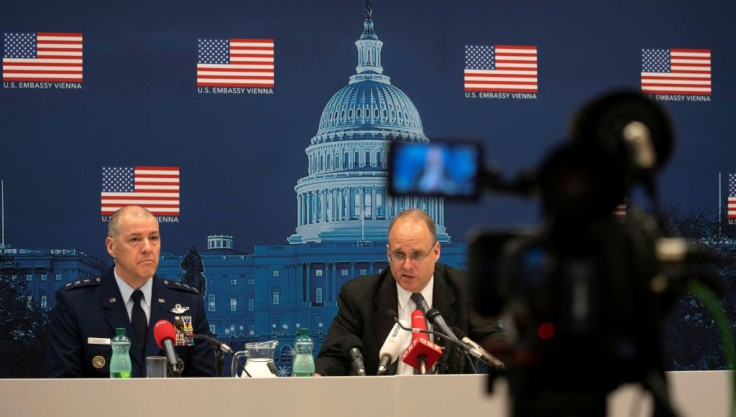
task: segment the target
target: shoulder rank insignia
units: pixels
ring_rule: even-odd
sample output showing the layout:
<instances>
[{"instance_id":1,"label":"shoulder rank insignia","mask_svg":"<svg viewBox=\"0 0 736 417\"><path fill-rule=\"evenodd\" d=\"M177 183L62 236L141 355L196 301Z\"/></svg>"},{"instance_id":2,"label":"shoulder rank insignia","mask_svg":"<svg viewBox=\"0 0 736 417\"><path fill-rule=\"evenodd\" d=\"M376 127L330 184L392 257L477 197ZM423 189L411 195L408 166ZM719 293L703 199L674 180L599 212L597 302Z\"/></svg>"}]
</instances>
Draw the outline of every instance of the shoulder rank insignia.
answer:
<instances>
[{"instance_id":1,"label":"shoulder rank insignia","mask_svg":"<svg viewBox=\"0 0 736 417\"><path fill-rule=\"evenodd\" d=\"M100 284L103 279L99 277L95 277L97 278L91 279L87 278L87 279L78 280L66 283L63 288L67 290Z\"/></svg>"},{"instance_id":2,"label":"shoulder rank insignia","mask_svg":"<svg viewBox=\"0 0 736 417\"><path fill-rule=\"evenodd\" d=\"M163 280L163 282L166 286L168 288L178 290L182 290L193 293L198 294L199 294L199 291L195 288L179 281L177 281Z\"/></svg>"}]
</instances>

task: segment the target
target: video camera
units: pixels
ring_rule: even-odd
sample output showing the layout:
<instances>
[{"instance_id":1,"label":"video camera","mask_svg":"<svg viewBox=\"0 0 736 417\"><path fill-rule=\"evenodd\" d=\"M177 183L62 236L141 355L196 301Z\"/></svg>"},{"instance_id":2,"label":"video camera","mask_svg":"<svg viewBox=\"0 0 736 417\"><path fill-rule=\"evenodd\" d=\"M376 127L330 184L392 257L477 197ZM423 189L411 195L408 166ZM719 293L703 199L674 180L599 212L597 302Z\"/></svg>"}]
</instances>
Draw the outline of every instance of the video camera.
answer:
<instances>
[{"instance_id":1,"label":"video camera","mask_svg":"<svg viewBox=\"0 0 736 417\"><path fill-rule=\"evenodd\" d=\"M519 338L505 355L514 416L576 416L605 415L607 394L623 383L640 382L653 394L656 415L675 415L668 401L659 337L661 323L670 305L685 292L686 281L692 277L688 267L688 247L683 241L669 237L666 225L653 214L630 208L623 222L612 213L639 186L655 207L658 203L656 177L670 158L674 145L673 129L665 112L655 103L637 92L615 91L592 100L576 114L569 140L549 153L537 168L508 181L499 172L483 169L482 146L474 142L443 141L421 144L393 141L389 161L389 191L396 195L439 195L451 199L475 199L483 189L539 199L545 219L536 230L483 232L472 238L467 252L476 311L492 317L504 313L512 317Z\"/></svg>"}]
</instances>

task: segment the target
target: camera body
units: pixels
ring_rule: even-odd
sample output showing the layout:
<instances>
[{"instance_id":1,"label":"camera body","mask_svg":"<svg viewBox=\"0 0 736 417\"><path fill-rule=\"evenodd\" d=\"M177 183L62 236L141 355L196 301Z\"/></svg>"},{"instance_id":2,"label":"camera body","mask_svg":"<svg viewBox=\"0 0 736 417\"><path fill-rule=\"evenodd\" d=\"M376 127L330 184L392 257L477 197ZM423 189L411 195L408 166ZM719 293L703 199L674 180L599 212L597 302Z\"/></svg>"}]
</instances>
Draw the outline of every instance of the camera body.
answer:
<instances>
[{"instance_id":1,"label":"camera body","mask_svg":"<svg viewBox=\"0 0 736 417\"><path fill-rule=\"evenodd\" d=\"M481 315L494 316L504 314L511 317L518 336L509 352L504 352L515 416L574 415L605 415L606 395L622 383L642 382L654 396L657 413L668 416L672 413L666 392L659 337L661 323L673 300L683 291L687 265L683 262L664 261L658 249L667 238L663 225L653 216L631 209L623 222L612 214L635 186L640 185L656 204L657 192L655 177L673 152L673 134L667 115L654 103L636 92L618 91L596 98L578 113L568 142L550 152L537 168L512 181L503 181L498 173L485 171L464 177L474 179L475 189L465 196L477 196L483 188L539 198L544 214L543 223L534 231L485 231L471 238L468 254L472 293L477 294L474 307ZM422 189L389 187L395 194L423 194ZM392 155L403 153L409 144L397 142L392 145ZM406 165L392 165L390 177L394 182L393 172L413 170ZM450 149L455 142L423 144ZM474 165L481 169L483 163L475 160Z\"/></svg>"}]
</instances>

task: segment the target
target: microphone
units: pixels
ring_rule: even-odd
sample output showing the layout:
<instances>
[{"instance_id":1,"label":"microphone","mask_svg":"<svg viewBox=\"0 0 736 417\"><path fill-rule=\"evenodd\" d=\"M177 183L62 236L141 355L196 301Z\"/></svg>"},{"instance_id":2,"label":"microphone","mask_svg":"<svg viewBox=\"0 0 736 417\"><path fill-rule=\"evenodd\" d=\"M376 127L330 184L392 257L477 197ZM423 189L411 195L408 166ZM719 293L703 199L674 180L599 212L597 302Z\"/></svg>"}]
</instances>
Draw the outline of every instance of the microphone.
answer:
<instances>
[{"instance_id":1,"label":"microphone","mask_svg":"<svg viewBox=\"0 0 736 417\"><path fill-rule=\"evenodd\" d=\"M363 349L362 342L357 336L350 334L343 339L342 346L343 352L351 361L352 369L360 376L365 376L366 374L362 351Z\"/></svg>"},{"instance_id":2,"label":"microphone","mask_svg":"<svg viewBox=\"0 0 736 417\"><path fill-rule=\"evenodd\" d=\"M412 341L418 338L429 340L427 333L423 333L422 331L427 329L426 319L422 311L418 310L414 310L411 315L411 322L413 331L412 336Z\"/></svg>"},{"instance_id":3,"label":"microphone","mask_svg":"<svg viewBox=\"0 0 736 417\"><path fill-rule=\"evenodd\" d=\"M393 326L379 352L379 356L380 360L377 372L377 375L383 375L386 371L388 366L392 363L397 360L400 350L405 343L407 338L409 337L409 333L402 331L402 326L406 327L397 318L397 323Z\"/></svg>"},{"instance_id":4,"label":"microphone","mask_svg":"<svg viewBox=\"0 0 736 417\"><path fill-rule=\"evenodd\" d=\"M505 364L500 360L488 352L482 347L474 341L469 338L462 330L456 327L453 327L454 332L465 345L465 348L470 355L480 360L491 367L501 371L505 370Z\"/></svg>"},{"instance_id":5,"label":"microphone","mask_svg":"<svg viewBox=\"0 0 736 417\"><path fill-rule=\"evenodd\" d=\"M163 349L167 358L168 366L170 370L173 374L178 376L183 370L184 363L176 354L174 348L174 341L176 337L176 332L172 324L168 321L163 319L156 322L154 326L153 332L155 340L159 348Z\"/></svg>"},{"instance_id":6,"label":"microphone","mask_svg":"<svg viewBox=\"0 0 736 417\"><path fill-rule=\"evenodd\" d=\"M442 355L442 348L439 346L429 341L426 331L427 328L424 314L419 309L412 312L412 329L417 331L412 331L412 342L402 355L402 361L416 369L418 369L422 375L425 374L427 369L432 367Z\"/></svg>"},{"instance_id":7,"label":"microphone","mask_svg":"<svg viewBox=\"0 0 736 417\"><path fill-rule=\"evenodd\" d=\"M434 308L427 310L426 317L432 322L434 326L440 329L444 334L447 339L451 339L459 342L459 340L453 331L449 327L439 311Z\"/></svg>"},{"instance_id":8,"label":"microphone","mask_svg":"<svg viewBox=\"0 0 736 417\"><path fill-rule=\"evenodd\" d=\"M393 318L394 322L400 326L404 330L408 332L414 332L426 334L432 334L438 337L446 337L443 333L427 330L426 329L426 325L424 329L408 327L404 321L400 321L396 315L395 310L387 310L387 314ZM452 342L464 346L464 345L461 341L449 339Z\"/></svg>"}]
</instances>

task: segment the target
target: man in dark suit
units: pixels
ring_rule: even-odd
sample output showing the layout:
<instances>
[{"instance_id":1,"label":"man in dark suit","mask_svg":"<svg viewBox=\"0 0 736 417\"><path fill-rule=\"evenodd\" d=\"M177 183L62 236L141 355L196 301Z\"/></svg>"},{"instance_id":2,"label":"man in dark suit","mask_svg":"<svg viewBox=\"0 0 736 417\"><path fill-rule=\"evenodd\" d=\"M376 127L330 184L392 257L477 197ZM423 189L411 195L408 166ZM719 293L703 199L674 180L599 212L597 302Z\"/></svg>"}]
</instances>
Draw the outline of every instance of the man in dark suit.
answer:
<instances>
[{"instance_id":1,"label":"man in dark suit","mask_svg":"<svg viewBox=\"0 0 736 417\"><path fill-rule=\"evenodd\" d=\"M70 283L57 291L55 308L52 312L44 372L44 377L109 377L109 366L111 355L110 339L115 336L115 328L124 328L131 341L130 352L133 378L145 376L145 357L164 355L153 337L153 326L159 319L173 322L178 319L183 323L185 332L177 335L175 351L185 365L181 376L215 376L214 353L209 343L201 339L194 340L190 333L210 335L202 296L193 288L181 283L154 278L159 259L161 241L158 222L150 212L140 206L126 206L114 213L109 220L106 248L115 261L114 268L101 277L86 279Z\"/></svg>"},{"instance_id":2,"label":"man in dark suit","mask_svg":"<svg viewBox=\"0 0 736 417\"><path fill-rule=\"evenodd\" d=\"M351 371L351 362L345 355L342 344L347 335L355 335L362 341L366 375L376 375L379 362L379 352L394 323L390 310L397 312L399 318L410 322L411 313L418 307L411 297L413 293L420 293L429 307L439 311L449 326L458 328L473 339L489 344L509 344L509 339L501 322L482 320L470 310L470 299L465 288L465 272L437 263L440 257L440 245L437 240L434 221L423 210L411 209L398 214L389 226L387 252L391 268L377 275L356 278L342 285L338 298L339 311L331 325L326 339L315 361L316 375L348 375ZM446 345L445 353L435 369L445 373L472 372L471 367L443 365L442 361L451 356ZM387 374L411 374L414 370L400 359L389 368Z\"/></svg>"}]
</instances>

